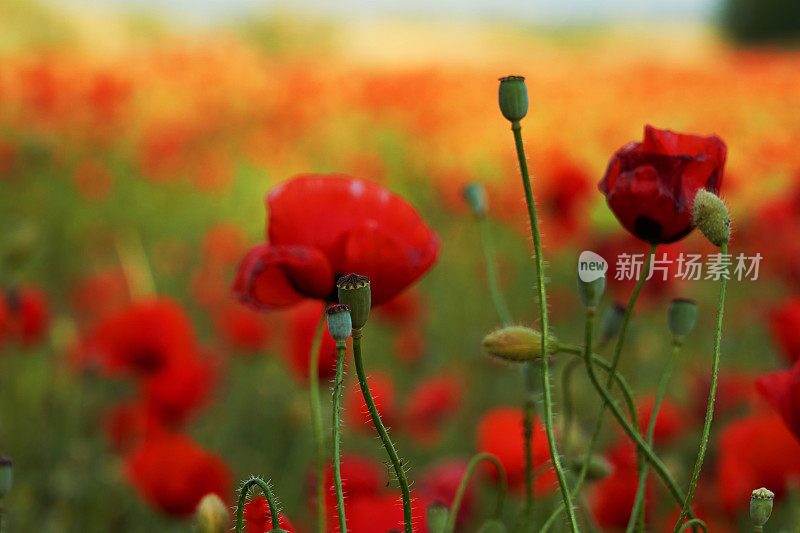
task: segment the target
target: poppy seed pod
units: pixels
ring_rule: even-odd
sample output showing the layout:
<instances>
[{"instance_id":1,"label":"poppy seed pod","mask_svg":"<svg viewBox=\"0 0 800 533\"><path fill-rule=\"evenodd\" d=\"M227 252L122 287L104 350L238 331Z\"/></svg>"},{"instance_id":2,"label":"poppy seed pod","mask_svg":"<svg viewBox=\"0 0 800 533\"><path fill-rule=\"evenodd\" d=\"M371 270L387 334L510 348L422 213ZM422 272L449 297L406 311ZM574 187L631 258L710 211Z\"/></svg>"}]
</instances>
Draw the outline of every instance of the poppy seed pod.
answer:
<instances>
[{"instance_id":1,"label":"poppy seed pod","mask_svg":"<svg viewBox=\"0 0 800 533\"><path fill-rule=\"evenodd\" d=\"M499 95L499 105L502 113L505 118L513 123L519 121L527 115L529 101L527 90L523 76L512 76L500 78Z\"/></svg>"},{"instance_id":2,"label":"poppy seed pod","mask_svg":"<svg viewBox=\"0 0 800 533\"><path fill-rule=\"evenodd\" d=\"M671 300L668 312L668 323L670 331L675 339L680 340L690 333L695 326L697 320L698 312L697 306L694 300L680 298Z\"/></svg>"},{"instance_id":3,"label":"poppy seed pod","mask_svg":"<svg viewBox=\"0 0 800 533\"><path fill-rule=\"evenodd\" d=\"M731 234L731 224L728 210L724 202L715 194L701 188L697 193L694 199L693 212L694 224L714 246L720 247L725 243L729 242Z\"/></svg>"},{"instance_id":4,"label":"poppy seed pod","mask_svg":"<svg viewBox=\"0 0 800 533\"><path fill-rule=\"evenodd\" d=\"M227 507L216 494L211 493L204 496L199 503L196 512L197 524L197 528L200 533L223 533L229 530L229 515Z\"/></svg>"},{"instance_id":5,"label":"poppy seed pod","mask_svg":"<svg viewBox=\"0 0 800 533\"><path fill-rule=\"evenodd\" d=\"M366 323L368 319L371 307L371 294L370 281L368 277L352 273L339 278L337 285L339 303L349 306L353 329L362 329Z\"/></svg>"},{"instance_id":6,"label":"poppy seed pod","mask_svg":"<svg viewBox=\"0 0 800 533\"><path fill-rule=\"evenodd\" d=\"M602 318L601 325L601 341L606 342L617 335L621 329L624 317L627 308L616 302L615 304L607 308Z\"/></svg>"},{"instance_id":7,"label":"poppy seed pod","mask_svg":"<svg viewBox=\"0 0 800 533\"><path fill-rule=\"evenodd\" d=\"M343 304L337 304L329 306L326 311L328 329L332 338L338 342L344 342L351 335L352 327L352 323L350 311L350 307Z\"/></svg>"},{"instance_id":8,"label":"poppy seed pod","mask_svg":"<svg viewBox=\"0 0 800 533\"><path fill-rule=\"evenodd\" d=\"M448 516L448 508L443 504L439 502L435 502L427 507L427 528L430 533L444 533Z\"/></svg>"},{"instance_id":9,"label":"poppy seed pod","mask_svg":"<svg viewBox=\"0 0 800 533\"><path fill-rule=\"evenodd\" d=\"M479 183L474 182L465 186L461 194L474 214L479 217L485 216L488 210L488 205L485 188Z\"/></svg>"},{"instance_id":10,"label":"poppy seed pod","mask_svg":"<svg viewBox=\"0 0 800 533\"><path fill-rule=\"evenodd\" d=\"M510 362L523 362L535 360L541 356L541 333L528 327L520 326L510 326L495 331L485 336L482 342L482 346L486 354L500 360ZM549 355L556 353L558 341L550 335L548 347Z\"/></svg>"},{"instance_id":11,"label":"poppy seed pod","mask_svg":"<svg viewBox=\"0 0 800 533\"><path fill-rule=\"evenodd\" d=\"M578 292L585 307L590 308L596 308L598 304L599 304L604 292L606 283L605 276L602 276L589 282L583 281L579 276L577 279Z\"/></svg>"},{"instance_id":12,"label":"poppy seed pod","mask_svg":"<svg viewBox=\"0 0 800 533\"><path fill-rule=\"evenodd\" d=\"M2 499L11 489L13 478L13 460L7 457L0 455L0 499Z\"/></svg>"},{"instance_id":13,"label":"poppy seed pod","mask_svg":"<svg viewBox=\"0 0 800 533\"><path fill-rule=\"evenodd\" d=\"M751 495L750 506L750 515L753 525L759 528L763 527L770 517L773 508L774 492L762 487L753 491Z\"/></svg>"}]
</instances>

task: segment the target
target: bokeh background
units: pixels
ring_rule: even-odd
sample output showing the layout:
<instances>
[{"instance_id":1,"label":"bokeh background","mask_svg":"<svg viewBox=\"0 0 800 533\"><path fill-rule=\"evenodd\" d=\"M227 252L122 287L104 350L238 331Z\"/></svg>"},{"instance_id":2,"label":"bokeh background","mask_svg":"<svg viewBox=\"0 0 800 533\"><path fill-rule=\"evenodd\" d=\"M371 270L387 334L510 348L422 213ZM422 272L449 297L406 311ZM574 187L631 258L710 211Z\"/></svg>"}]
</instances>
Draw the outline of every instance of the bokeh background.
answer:
<instances>
[{"instance_id":1,"label":"bokeh background","mask_svg":"<svg viewBox=\"0 0 800 533\"><path fill-rule=\"evenodd\" d=\"M800 280L800 104L800 3L788 0L556 2L259 2L114 0L110 2L2 0L0 17L0 272L8 313L0 354L0 453L14 458L16 480L6 500L5 527L12 532L190 531L185 513L166 512L131 477L131 464L142 438L142 391L129 380L110 377L94 368L84 341L99 322L153 293L175 300L188 312L202 350L201 371L165 384L181 415L177 432L219 458L232 481L256 472L270 478L296 531L312 530L312 445L308 411L306 354L318 307L313 302L285 312L255 313L230 298L229 287L238 262L248 247L263 241L266 191L295 174L339 172L376 182L407 198L442 239L441 259L428 275L373 319L366 347L369 369L421 502L450 498L467 460L478 448L518 438L517 411L523 392L518 370L483 358L479 340L499 323L489 299L477 226L460 194L465 184L479 181L489 190L490 224L505 292L516 322L535 326L535 272L511 132L496 106L497 77L512 73L526 75L532 105L523 130L542 217L555 334L566 342L581 341L581 306L575 290L574 264L581 249L608 256L647 249L621 230L596 187L614 150L641 137L644 125L723 137L730 151L722 191L736 223L732 251L764 255L759 280L732 284L726 316L721 401L698 499L713 531L746 531L748 491L766 484L779 494L773 530L794 531L800 521L800 445L755 390L756 377L790 366L800 351L797 291ZM666 304L675 295L698 299L701 319L678 364L661 451L683 484L693 461L708 386L716 283L672 281L646 284L622 366L645 410L669 353ZM379 444L362 420L351 374L347 379L344 450L365 460L380 496L394 491ZM582 507L607 531L619 526L619 495L630 489L630 467L620 459L616 473L590 487ZM598 403L586 379L578 374L573 385L580 423L564 453L577 457L587 441ZM462 528L473 531L493 504L493 481L488 477L476 483ZM676 511L654 482L649 527L656 532L670 527ZM612 463L622 454L621 433L608 421L602 449ZM544 518L558 501L552 480L543 480L536 515ZM668 252L711 252L694 233ZM603 307L626 300L631 286L611 283ZM554 358L556 410L563 409L560 377L566 358ZM521 509L518 489L506 510L511 524Z\"/></svg>"}]
</instances>

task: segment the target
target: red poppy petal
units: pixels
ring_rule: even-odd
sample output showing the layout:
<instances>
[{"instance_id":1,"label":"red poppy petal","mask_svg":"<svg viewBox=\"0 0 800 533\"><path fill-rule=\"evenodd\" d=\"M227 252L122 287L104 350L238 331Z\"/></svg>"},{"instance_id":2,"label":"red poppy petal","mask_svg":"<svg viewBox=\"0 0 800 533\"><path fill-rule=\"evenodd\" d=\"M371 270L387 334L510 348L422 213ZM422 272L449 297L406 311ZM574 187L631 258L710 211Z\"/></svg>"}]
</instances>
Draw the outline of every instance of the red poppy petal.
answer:
<instances>
[{"instance_id":1,"label":"red poppy petal","mask_svg":"<svg viewBox=\"0 0 800 533\"><path fill-rule=\"evenodd\" d=\"M334 275L326 258L319 250L305 246L281 246L259 245L248 251L239 267L233 286L233 293L240 301L259 308L268 309L290 306L306 298L315 298L319 299L327 297L333 289Z\"/></svg>"}]
</instances>

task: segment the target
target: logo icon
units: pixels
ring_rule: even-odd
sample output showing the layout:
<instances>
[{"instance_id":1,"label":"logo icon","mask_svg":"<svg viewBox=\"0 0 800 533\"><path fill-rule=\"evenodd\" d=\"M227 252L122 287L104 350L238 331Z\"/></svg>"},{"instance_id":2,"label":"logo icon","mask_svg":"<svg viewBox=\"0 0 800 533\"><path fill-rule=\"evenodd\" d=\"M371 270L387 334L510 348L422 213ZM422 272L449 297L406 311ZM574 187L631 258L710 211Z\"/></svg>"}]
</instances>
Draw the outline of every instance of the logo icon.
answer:
<instances>
[{"instance_id":1,"label":"logo icon","mask_svg":"<svg viewBox=\"0 0 800 533\"><path fill-rule=\"evenodd\" d=\"M608 269L608 263L603 257L591 251L582 251L578 260L578 275L581 281L588 283L605 276Z\"/></svg>"}]
</instances>

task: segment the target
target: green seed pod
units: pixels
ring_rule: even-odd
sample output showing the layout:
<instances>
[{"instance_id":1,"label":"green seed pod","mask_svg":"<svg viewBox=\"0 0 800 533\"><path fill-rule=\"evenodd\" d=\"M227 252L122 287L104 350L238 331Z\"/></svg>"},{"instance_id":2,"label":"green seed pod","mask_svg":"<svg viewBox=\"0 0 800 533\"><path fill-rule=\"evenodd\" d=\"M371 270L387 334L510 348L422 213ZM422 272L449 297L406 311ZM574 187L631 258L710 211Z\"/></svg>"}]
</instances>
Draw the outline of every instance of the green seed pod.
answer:
<instances>
[{"instance_id":1,"label":"green seed pod","mask_svg":"<svg viewBox=\"0 0 800 533\"><path fill-rule=\"evenodd\" d=\"M328 329L332 338L338 342L344 342L350 336L352 329L352 321L349 306L342 304L330 305L326 311Z\"/></svg>"},{"instance_id":2,"label":"green seed pod","mask_svg":"<svg viewBox=\"0 0 800 533\"><path fill-rule=\"evenodd\" d=\"M604 292L606 283L605 276L602 276L590 282L585 282L578 276L577 281L578 291L581 299L585 307L590 308L596 308L599 304Z\"/></svg>"},{"instance_id":3,"label":"green seed pod","mask_svg":"<svg viewBox=\"0 0 800 533\"><path fill-rule=\"evenodd\" d=\"M731 232L731 224L728 210L725 204L717 195L704 189L700 189L697 193L694 200L693 211L694 224L714 246L720 247L730 240Z\"/></svg>"},{"instance_id":4,"label":"green seed pod","mask_svg":"<svg viewBox=\"0 0 800 533\"><path fill-rule=\"evenodd\" d=\"M339 303L349 306L353 329L361 330L367 322L369 316L371 305L371 298L370 281L368 277L355 274L349 274L338 279L337 286Z\"/></svg>"},{"instance_id":5,"label":"green seed pod","mask_svg":"<svg viewBox=\"0 0 800 533\"><path fill-rule=\"evenodd\" d=\"M681 340L692 331L695 326L697 320L698 312L697 306L694 300L679 298L671 301L668 313L668 323L670 331L676 340Z\"/></svg>"},{"instance_id":6,"label":"green seed pod","mask_svg":"<svg viewBox=\"0 0 800 533\"><path fill-rule=\"evenodd\" d=\"M211 493L204 496L200 501L196 510L197 528L199 533L225 533L229 528L229 515L227 507L216 494Z\"/></svg>"},{"instance_id":7,"label":"green seed pod","mask_svg":"<svg viewBox=\"0 0 800 533\"><path fill-rule=\"evenodd\" d=\"M606 309L602 318L601 325L601 341L606 342L616 336L621 330L626 310L626 308L620 304L616 303Z\"/></svg>"},{"instance_id":8,"label":"green seed pod","mask_svg":"<svg viewBox=\"0 0 800 533\"><path fill-rule=\"evenodd\" d=\"M753 525L759 528L766 524L771 515L773 507L774 493L767 489L762 487L753 491L751 495L750 506L750 515Z\"/></svg>"},{"instance_id":9,"label":"green seed pod","mask_svg":"<svg viewBox=\"0 0 800 533\"><path fill-rule=\"evenodd\" d=\"M495 519L490 519L485 521L477 531L477 533L506 533L506 528L503 522Z\"/></svg>"},{"instance_id":10,"label":"green seed pod","mask_svg":"<svg viewBox=\"0 0 800 533\"><path fill-rule=\"evenodd\" d=\"M482 342L483 349L488 356L507 362L523 362L535 360L541 356L541 333L528 327L520 326L510 326L495 331L485 336ZM557 340L551 335L548 339L548 353L553 354L557 352Z\"/></svg>"},{"instance_id":11,"label":"green seed pod","mask_svg":"<svg viewBox=\"0 0 800 533\"><path fill-rule=\"evenodd\" d=\"M481 217L485 216L488 210L488 205L485 188L479 183L474 182L465 186L462 192L463 197L470 208L476 216Z\"/></svg>"},{"instance_id":12,"label":"green seed pod","mask_svg":"<svg viewBox=\"0 0 800 533\"><path fill-rule=\"evenodd\" d=\"M587 470L587 479L590 481L598 481L603 479L612 473L614 469L613 465L606 459L600 455L592 454L589 459L589 464ZM577 458L569 459L566 462L571 468L577 471L582 470L584 457Z\"/></svg>"},{"instance_id":13,"label":"green seed pod","mask_svg":"<svg viewBox=\"0 0 800 533\"><path fill-rule=\"evenodd\" d=\"M521 76L508 76L500 78L499 95L499 105L502 113L505 118L513 123L518 122L526 116L529 103L527 89L524 80L525 78Z\"/></svg>"},{"instance_id":14,"label":"green seed pod","mask_svg":"<svg viewBox=\"0 0 800 533\"><path fill-rule=\"evenodd\" d=\"M0 455L0 500L10 491L13 480L13 460L7 457Z\"/></svg>"},{"instance_id":15,"label":"green seed pod","mask_svg":"<svg viewBox=\"0 0 800 533\"><path fill-rule=\"evenodd\" d=\"M439 502L435 502L427 507L427 526L429 533L443 533L446 526L448 515L448 510L446 506Z\"/></svg>"}]
</instances>

